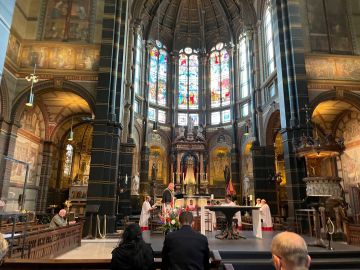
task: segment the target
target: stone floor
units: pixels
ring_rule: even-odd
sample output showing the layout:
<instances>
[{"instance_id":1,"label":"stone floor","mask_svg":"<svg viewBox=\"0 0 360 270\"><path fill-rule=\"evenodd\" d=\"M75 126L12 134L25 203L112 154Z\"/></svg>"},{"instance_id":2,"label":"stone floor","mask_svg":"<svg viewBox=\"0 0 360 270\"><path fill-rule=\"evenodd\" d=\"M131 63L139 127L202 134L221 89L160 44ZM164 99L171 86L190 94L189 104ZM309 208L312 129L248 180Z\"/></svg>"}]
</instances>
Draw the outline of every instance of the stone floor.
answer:
<instances>
[{"instance_id":1,"label":"stone floor","mask_svg":"<svg viewBox=\"0 0 360 270\"><path fill-rule=\"evenodd\" d=\"M248 239L230 240L220 240L215 238L215 232L211 232L207 233L210 250L233 251L269 251L272 238L277 232L263 232L263 239L258 239L253 236L251 231L243 231L240 233ZM98 239L94 240L82 240L82 246L55 258L58 259L104 259L111 258L111 251L115 248L119 241L119 239ZM155 252L160 252L163 244L164 236L160 234L151 234L148 232L143 233L143 237L146 242L151 243L152 247ZM333 246L335 251L348 251L353 250L360 251L360 247L350 246L345 243L335 242ZM309 251L324 252L328 252L327 249L316 247L309 247ZM307 243L312 243L315 239L305 236L304 237Z\"/></svg>"}]
</instances>

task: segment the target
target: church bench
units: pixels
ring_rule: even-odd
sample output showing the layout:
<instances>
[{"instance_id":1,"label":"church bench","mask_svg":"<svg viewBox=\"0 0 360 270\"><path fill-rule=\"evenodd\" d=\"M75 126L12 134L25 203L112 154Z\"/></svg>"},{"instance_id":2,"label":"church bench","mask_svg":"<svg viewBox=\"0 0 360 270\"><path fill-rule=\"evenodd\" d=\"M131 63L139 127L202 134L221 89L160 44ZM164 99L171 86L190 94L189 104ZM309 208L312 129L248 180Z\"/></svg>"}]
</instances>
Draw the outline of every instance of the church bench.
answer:
<instances>
[{"instance_id":1,"label":"church bench","mask_svg":"<svg viewBox=\"0 0 360 270\"><path fill-rule=\"evenodd\" d=\"M87 270L98 269L96 270L110 269L110 265L111 259L50 259L43 259L39 258L35 259L22 259L6 258L1 268L3 270L53 270L61 269L72 270ZM216 250L212 250L211 253L210 265L212 270L220 269L221 261L220 253ZM156 269L160 269L162 261L161 257L158 257L161 253L154 255L156 256L154 259Z\"/></svg>"},{"instance_id":2,"label":"church bench","mask_svg":"<svg viewBox=\"0 0 360 270\"><path fill-rule=\"evenodd\" d=\"M55 229L51 229L47 226L45 229L32 231L26 234L24 243L22 235L18 236L14 238L14 248L9 256L9 257L14 258L21 258L24 252L23 249L26 249L26 255L25 257L33 259L46 258L53 258L73 249L81 245L81 240L83 223L76 223L76 224L68 226Z\"/></svg>"}]
</instances>

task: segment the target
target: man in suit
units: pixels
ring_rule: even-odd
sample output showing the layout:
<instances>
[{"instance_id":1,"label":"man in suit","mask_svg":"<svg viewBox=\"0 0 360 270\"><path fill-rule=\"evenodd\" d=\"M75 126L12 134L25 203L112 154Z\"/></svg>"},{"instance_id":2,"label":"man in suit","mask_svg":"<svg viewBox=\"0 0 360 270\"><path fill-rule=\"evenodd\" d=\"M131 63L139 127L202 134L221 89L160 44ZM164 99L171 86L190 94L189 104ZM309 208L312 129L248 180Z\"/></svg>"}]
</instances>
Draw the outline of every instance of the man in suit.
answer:
<instances>
[{"instance_id":1,"label":"man in suit","mask_svg":"<svg viewBox=\"0 0 360 270\"><path fill-rule=\"evenodd\" d=\"M209 260L209 250L207 237L193 230L191 226L193 219L192 213L184 211L180 214L179 219L181 226L180 230L169 233L165 238L162 253L162 270L203 270L210 269Z\"/></svg>"}]
</instances>

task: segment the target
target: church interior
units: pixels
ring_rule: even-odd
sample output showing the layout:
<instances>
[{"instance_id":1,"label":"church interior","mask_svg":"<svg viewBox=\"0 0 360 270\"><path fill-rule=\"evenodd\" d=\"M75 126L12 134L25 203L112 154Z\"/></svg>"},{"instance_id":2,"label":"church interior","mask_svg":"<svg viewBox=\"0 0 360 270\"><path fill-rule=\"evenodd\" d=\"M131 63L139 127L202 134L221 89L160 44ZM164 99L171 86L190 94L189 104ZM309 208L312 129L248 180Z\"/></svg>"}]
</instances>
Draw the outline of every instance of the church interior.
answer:
<instances>
[{"instance_id":1,"label":"church interior","mask_svg":"<svg viewBox=\"0 0 360 270\"><path fill-rule=\"evenodd\" d=\"M360 261L360 132L360 0L6 0L0 2L0 230L10 246L3 267L11 269L33 269L21 261L51 259L91 244L84 237L108 239L110 248L115 246L126 224L138 221L146 195L159 207L150 216L146 238L161 250L163 238L161 221L158 217L166 206L162 200L164 190L171 184L172 207L195 211L195 229L208 235L211 248L226 257L226 251L246 251L243 242L259 240L255 233L257 198L265 200L271 215L271 232L262 231L263 243L259 252L268 251L272 235L279 231L295 231L317 246L309 250L315 254L314 269L359 269ZM229 234L220 240L215 237L215 229L227 220L208 209L222 206L226 195L230 195L235 204L241 208L238 224L248 239L228 240ZM245 265L228 254L228 265L220 263L213 269L273 269L266 256ZM53 216L64 208L67 212L67 219L77 223L50 234L47 228ZM111 248L101 262L103 269L108 268ZM96 263L90 260L85 269L94 269ZM74 261L67 269L77 269ZM49 245L63 238L65 242Z\"/></svg>"}]
</instances>

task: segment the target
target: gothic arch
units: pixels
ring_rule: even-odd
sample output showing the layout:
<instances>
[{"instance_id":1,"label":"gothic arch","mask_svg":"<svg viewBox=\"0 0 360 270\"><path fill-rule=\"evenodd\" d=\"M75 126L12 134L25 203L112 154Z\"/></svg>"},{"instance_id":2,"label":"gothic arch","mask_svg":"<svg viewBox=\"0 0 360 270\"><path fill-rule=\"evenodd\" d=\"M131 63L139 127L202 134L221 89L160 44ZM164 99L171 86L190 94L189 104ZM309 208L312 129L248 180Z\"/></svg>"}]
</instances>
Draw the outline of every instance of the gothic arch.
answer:
<instances>
[{"instance_id":1,"label":"gothic arch","mask_svg":"<svg viewBox=\"0 0 360 270\"><path fill-rule=\"evenodd\" d=\"M339 100L344 101L352 105L360 111L360 95L355 93L351 91L343 90L331 90L320 94L315 98L311 101L310 106L311 112L310 110L309 115L313 115L313 113L316 107L321 103L328 100Z\"/></svg>"},{"instance_id":2,"label":"gothic arch","mask_svg":"<svg viewBox=\"0 0 360 270\"><path fill-rule=\"evenodd\" d=\"M266 145L273 145L277 131L280 130L281 126L280 119L280 110L276 110L270 114L269 115L266 120L265 122L266 132Z\"/></svg>"},{"instance_id":3,"label":"gothic arch","mask_svg":"<svg viewBox=\"0 0 360 270\"><path fill-rule=\"evenodd\" d=\"M71 92L83 98L88 104L93 113L95 109L95 101L93 96L85 88L78 84L70 81L62 81L48 80L46 81L42 81L35 84L33 88L34 93L36 98L37 94L39 96L44 93L54 90L60 91ZM14 101L12 105L11 120L16 122L19 121L19 117L20 117L18 108L24 107L30 90L30 86L28 86L18 94Z\"/></svg>"}]
</instances>

